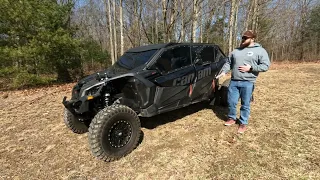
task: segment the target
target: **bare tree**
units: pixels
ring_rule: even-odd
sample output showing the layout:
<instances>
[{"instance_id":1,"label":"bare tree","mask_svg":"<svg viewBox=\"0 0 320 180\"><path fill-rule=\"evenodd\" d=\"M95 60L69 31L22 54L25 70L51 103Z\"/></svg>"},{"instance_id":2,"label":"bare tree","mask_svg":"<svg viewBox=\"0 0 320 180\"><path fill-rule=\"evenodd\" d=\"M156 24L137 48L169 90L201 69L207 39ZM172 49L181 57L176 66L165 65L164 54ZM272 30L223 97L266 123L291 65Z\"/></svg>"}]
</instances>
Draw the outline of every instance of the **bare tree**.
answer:
<instances>
[{"instance_id":1,"label":"bare tree","mask_svg":"<svg viewBox=\"0 0 320 180\"><path fill-rule=\"evenodd\" d=\"M216 43L220 45L225 53L230 51L236 47L239 42L239 34L245 30L251 29L256 31L258 35L258 42L264 46L274 59L306 59L315 57L319 50L319 40L313 38L304 30L308 30L309 14L310 10L315 6L320 4L320 1L310 0L202 0L141 0L129 1L119 0L115 1L105 0L90 0L80 8L75 8L75 13L70 19L78 24L79 30L76 35L82 37L96 41L101 47L101 49L110 53L111 61L114 63L116 56L123 53L125 49L145 44L158 43L171 41L186 42L184 41ZM282 39L278 42L274 39Z\"/></svg>"},{"instance_id":2,"label":"bare tree","mask_svg":"<svg viewBox=\"0 0 320 180\"><path fill-rule=\"evenodd\" d=\"M254 31L256 31L257 26L258 26L257 22L258 18L258 9L259 11L258 6L258 0L253 0L253 11L252 24L250 29Z\"/></svg>"},{"instance_id":3,"label":"bare tree","mask_svg":"<svg viewBox=\"0 0 320 180\"><path fill-rule=\"evenodd\" d=\"M158 24L158 14L159 16L157 9L155 11L155 25L154 23L155 29L156 39L156 43L159 43L159 39ZM159 0L156 0L156 2L157 4Z\"/></svg>"},{"instance_id":4,"label":"bare tree","mask_svg":"<svg viewBox=\"0 0 320 180\"><path fill-rule=\"evenodd\" d=\"M305 44L306 30L307 19L308 7L311 1L312 0L303 0L299 2L300 10L300 21L299 30L300 38L299 47L300 51L299 56L299 60L303 60L304 58L305 47L304 44Z\"/></svg>"},{"instance_id":5,"label":"bare tree","mask_svg":"<svg viewBox=\"0 0 320 180\"><path fill-rule=\"evenodd\" d=\"M107 11L106 15L108 20L109 26L108 24L109 33L109 37L110 47L111 59L113 65L115 63L114 48L113 44L112 29L111 11L111 9L110 0L104 0L105 8Z\"/></svg>"},{"instance_id":6,"label":"bare tree","mask_svg":"<svg viewBox=\"0 0 320 180\"><path fill-rule=\"evenodd\" d=\"M199 17L200 21L200 35L199 33L200 39L200 43L203 43L203 19L204 15L203 6L203 2L204 1L200 2L199 7L199 11L201 12L200 15L200 19Z\"/></svg>"},{"instance_id":7,"label":"bare tree","mask_svg":"<svg viewBox=\"0 0 320 180\"><path fill-rule=\"evenodd\" d=\"M121 47L120 52L121 56L124 52L124 42L123 27L123 9L122 11L123 7L123 0L120 0L119 9L119 14L120 30L120 47Z\"/></svg>"},{"instance_id":8,"label":"bare tree","mask_svg":"<svg viewBox=\"0 0 320 180\"><path fill-rule=\"evenodd\" d=\"M229 21L229 41L228 45L229 43L228 48L229 46L228 52L230 53L232 51L233 47L233 33L234 27L233 29L234 23L234 19L236 4L236 0L231 0L230 14Z\"/></svg>"},{"instance_id":9,"label":"bare tree","mask_svg":"<svg viewBox=\"0 0 320 180\"><path fill-rule=\"evenodd\" d=\"M245 10L246 14L246 15L244 23L245 30L248 30L249 28L249 26L251 22L253 10L253 5L255 0L248 0L247 5L246 3L247 9Z\"/></svg>"},{"instance_id":10,"label":"bare tree","mask_svg":"<svg viewBox=\"0 0 320 180\"><path fill-rule=\"evenodd\" d=\"M162 0L162 9L163 25L163 31L162 29L163 33L162 31L163 38L163 42L166 42L167 40L167 36L166 32L167 28L167 14L168 4L167 0Z\"/></svg>"},{"instance_id":11,"label":"bare tree","mask_svg":"<svg viewBox=\"0 0 320 180\"><path fill-rule=\"evenodd\" d=\"M192 26L192 30L191 41L193 42L197 42L196 32L197 30L198 24L199 8L199 0L193 0L193 14L192 23L193 21Z\"/></svg>"},{"instance_id":12,"label":"bare tree","mask_svg":"<svg viewBox=\"0 0 320 180\"><path fill-rule=\"evenodd\" d=\"M116 21L116 1L114 1L114 3L112 7L113 7L113 23L112 21L113 30L114 46L114 55L116 61L117 59L117 47L118 49L117 44L117 38L116 23L115 25Z\"/></svg>"},{"instance_id":13,"label":"bare tree","mask_svg":"<svg viewBox=\"0 0 320 180\"><path fill-rule=\"evenodd\" d=\"M184 42L185 40L185 19L184 21L185 17L185 2L184 0L180 0L181 14L181 19L180 17L181 21L180 19L181 23L181 31L179 39L179 42Z\"/></svg>"},{"instance_id":14,"label":"bare tree","mask_svg":"<svg viewBox=\"0 0 320 180\"><path fill-rule=\"evenodd\" d=\"M232 44L233 48L231 49L233 49L238 45L237 40L238 24L238 15L239 7L241 0L238 0L235 5L235 11L234 16L235 14L234 27L233 31L234 35L234 38Z\"/></svg>"}]
</instances>

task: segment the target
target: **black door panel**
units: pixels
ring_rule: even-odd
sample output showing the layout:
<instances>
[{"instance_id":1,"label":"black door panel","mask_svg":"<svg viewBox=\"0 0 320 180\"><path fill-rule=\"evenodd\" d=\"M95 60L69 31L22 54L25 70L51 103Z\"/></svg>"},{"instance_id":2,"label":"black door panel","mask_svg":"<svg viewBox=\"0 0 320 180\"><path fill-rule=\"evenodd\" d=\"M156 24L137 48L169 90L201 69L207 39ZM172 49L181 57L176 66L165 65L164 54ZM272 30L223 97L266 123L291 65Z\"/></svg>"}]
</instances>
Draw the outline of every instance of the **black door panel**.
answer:
<instances>
[{"instance_id":1,"label":"black door panel","mask_svg":"<svg viewBox=\"0 0 320 180\"><path fill-rule=\"evenodd\" d=\"M214 73L212 71L211 64L207 64L209 65L197 65L196 68L196 75L197 75L193 84L193 88L191 98L192 101L196 101L202 99L202 97L207 96L207 92L209 92L210 87L212 90L212 82Z\"/></svg>"},{"instance_id":2,"label":"black door panel","mask_svg":"<svg viewBox=\"0 0 320 180\"><path fill-rule=\"evenodd\" d=\"M198 101L209 98L214 91L215 89L216 84L215 77L222 67L222 66L217 57L221 57L219 55L219 50L214 47L215 46L205 45L206 46L194 45L196 46L192 46L193 61L195 64L196 77L192 87L191 101ZM202 63L197 63L197 62L201 62ZM201 59L200 61L198 60Z\"/></svg>"},{"instance_id":3,"label":"black door panel","mask_svg":"<svg viewBox=\"0 0 320 180\"><path fill-rule=\"evenodd\" d=\"M190 85L194 82L195 76L195 69L191 62L190 47L186 45L180 46L181 45L170 48L162 53L157 60L154 65L160 72L159 76L155 78L153 82L157 85L156 94L155 98L154 103L160 111L164 111L176 108L181 105L190 103L189 91Z\"/></svg>"},{"instance_id":4,"label":"black door panel","mask_svg":"<svg viewBox=\"0 0 320 180\"><path fill-rule=\"evenodd\" d=\"M189 90L189 86L194 82L195 74L194 68L191 64L190 66L183 68L159 77L155 79L154 83L158 86L157 88L157 92L155 100L155 104L157 105L159 109L162 109L168 107L168 108L172 108L172 106L177 106L181 104L181 102L190 102L188 94Z\"/></svg>"},{"instance_id":5,"label":"black door panel","mask_svg":"<svg viewBox=\"0 0 320 180\"><path fill-rule=\"evenodd\" d=\"M173 88L171 87L157 87L156 92L155 101L154 101L157 106L158 106L159 110L171 108L175 108L181 104L181 102L186 102L186 97L188 93L188 87L186 86L180 86L178 87Z\"/></svg>"},{"instance_id":6,"label":"black door panel","mask_svg":"<svg viewBox=\"0 0 320 180\"><path fill-rule=\"evenodd\" d=\"M221 51L220 50L211 45L204 45L198 44L196 45L177 45L163 51L150 66L151 70L155 70L158 72L151 75L149 80L153 82L156 85L155 90L155 96L153 102L154 108L158 110L159 113L172 110L181 107L186 106L192 103L207 99L212 96L215 89L215 83L218 81L214 78L221 69L223 64L218 58L225 55L217 53Z\"/></svg>"},{"instance_id":7,"label":"black door panel","mask_svg":"<svg viewBox=\"0 0 320 180\"><path fill-rule=\"evenodd\" d=\"M155 83L160 86L163 87L171 87L180 86L184 86L193 82L194 80L195 73L194 72L194 68L191 64L190 66L180 69L177 70L161 76L155 79Z\"/></svg>"}]
</instances>

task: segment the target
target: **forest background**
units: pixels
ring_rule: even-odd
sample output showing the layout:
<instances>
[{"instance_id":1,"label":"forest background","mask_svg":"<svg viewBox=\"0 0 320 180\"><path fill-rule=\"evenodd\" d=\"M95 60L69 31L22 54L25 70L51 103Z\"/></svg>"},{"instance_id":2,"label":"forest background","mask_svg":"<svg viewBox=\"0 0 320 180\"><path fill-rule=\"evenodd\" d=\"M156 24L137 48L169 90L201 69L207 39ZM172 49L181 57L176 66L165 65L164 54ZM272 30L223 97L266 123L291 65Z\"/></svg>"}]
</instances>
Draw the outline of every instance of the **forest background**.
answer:
<instances>
[{"instance_id":1,"label":"forest background","mask_svg":"<svg viewBox=\"0 0 320 180\"><path fill-rule=\"evenodd\" d=\"M128 48L151 44L174 42L197 42L218 44L226 55L239 45L243 31L251 29L257 32L257 40L268 52L272 62L297 62L316 61L320 60L320 1L316 0L85 0L0 0L0 90L15 89L57 83L74 82L85 75L111 66Z\"/></svg>"}]
</instances>

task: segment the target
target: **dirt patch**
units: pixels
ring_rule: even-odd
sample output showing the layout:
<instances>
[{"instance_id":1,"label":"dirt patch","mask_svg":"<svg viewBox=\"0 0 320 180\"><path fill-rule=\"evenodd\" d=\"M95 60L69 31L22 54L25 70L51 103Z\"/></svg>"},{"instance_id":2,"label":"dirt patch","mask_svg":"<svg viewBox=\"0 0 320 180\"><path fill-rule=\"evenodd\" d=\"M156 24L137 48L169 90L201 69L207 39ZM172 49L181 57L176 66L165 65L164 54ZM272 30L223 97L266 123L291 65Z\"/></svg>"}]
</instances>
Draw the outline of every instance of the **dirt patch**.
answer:
<instances>
[{"instance_id":1,"label":"dirt patch","mask_svg":"<svg viewBox=\"0 0 320 180\"><path fill-rule=\"evenodd\" d=\"M63 96L69 96L73 84L21 91L14 91L0 92L1 133L0 142L0 179L148 179L313 179L320 179L320 135L319 131L320 103L319 99L320 95L319 75L320 63L306 63L304 64L292 64L273 67L266 73L261 73L256 85L255 93L255 101L252 105L252 112L248 131L242 136L236 134L237 126L223 127L223 120L228 110L220 107L212 107L202 103L151 118L141 118L143 137L141 144L132 153L116 162L105 163L94 158L89 151L86 134L82 135L74 134L65 127L62 119L63 107L61 103Z\"/></svg>"}]
</instances>

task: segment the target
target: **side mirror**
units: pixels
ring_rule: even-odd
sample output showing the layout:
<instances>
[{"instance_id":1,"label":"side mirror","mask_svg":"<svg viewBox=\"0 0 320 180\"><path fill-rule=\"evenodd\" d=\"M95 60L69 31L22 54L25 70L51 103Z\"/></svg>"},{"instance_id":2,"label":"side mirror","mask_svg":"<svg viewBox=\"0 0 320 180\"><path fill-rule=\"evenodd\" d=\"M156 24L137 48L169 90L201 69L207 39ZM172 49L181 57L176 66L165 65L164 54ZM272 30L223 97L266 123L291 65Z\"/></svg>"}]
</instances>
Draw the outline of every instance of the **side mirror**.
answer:
<instances>
[{"instance_id":1,"label":"side mirror","mask_svg":"<svg viewBox=\"0 0 320 180\"><path fill-rule=\"evenodd\" d=\"M154 64L146 69L151 70L155 70L158 72L156 73L162 74L162 71L158 68L160 67L158 67Z\"/></svg>"}]
</instances>

